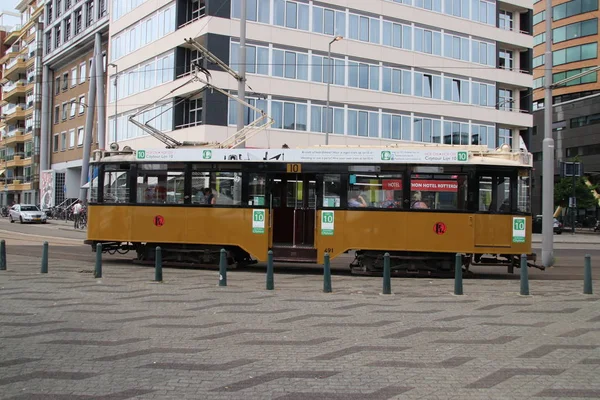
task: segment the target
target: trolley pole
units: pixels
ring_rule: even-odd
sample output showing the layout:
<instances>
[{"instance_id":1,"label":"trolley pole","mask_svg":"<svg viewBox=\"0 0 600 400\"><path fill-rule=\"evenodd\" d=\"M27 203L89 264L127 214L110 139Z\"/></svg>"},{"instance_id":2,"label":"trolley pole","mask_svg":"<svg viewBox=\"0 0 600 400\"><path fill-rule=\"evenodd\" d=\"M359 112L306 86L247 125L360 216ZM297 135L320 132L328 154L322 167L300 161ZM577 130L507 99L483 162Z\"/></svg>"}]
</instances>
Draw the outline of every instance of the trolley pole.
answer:
<instances>
[{"instance_id":1,"label":"trolley pole","mask_svg":"<svg viewBox=\"0 0 600 400\"><path fill-rule=\"evenodd\" d=\"M543 180L542 185L543 189L542 198L542 232L543 236L542 245L542 263L544 267L550 267L554 264L553 247L553 215L554 193L554 142L552 132L552 64L552 0L546 0L546 26L546 44L544 64L545 72L544 77L545 81L544 122L543 159Z\"/></svg>"},{"instance_id":2,"label":"trolley pole","mask_svg":"<svg viewBox=\"0 0 600 400\"><path fill-rule=\"evenodd\" d=\"M238 98L242 101L238 104L237 127L238 132L244 128L244 124L245 106L242 102L245 102L246 66L246 23L247 15L246 0L240 0L241 9L240 28L240 36L239 57L240 63L238 73L240 77L238 80ZM233 144L237 148L245 148L245 143Z\"/></svg>"}]
</instances>

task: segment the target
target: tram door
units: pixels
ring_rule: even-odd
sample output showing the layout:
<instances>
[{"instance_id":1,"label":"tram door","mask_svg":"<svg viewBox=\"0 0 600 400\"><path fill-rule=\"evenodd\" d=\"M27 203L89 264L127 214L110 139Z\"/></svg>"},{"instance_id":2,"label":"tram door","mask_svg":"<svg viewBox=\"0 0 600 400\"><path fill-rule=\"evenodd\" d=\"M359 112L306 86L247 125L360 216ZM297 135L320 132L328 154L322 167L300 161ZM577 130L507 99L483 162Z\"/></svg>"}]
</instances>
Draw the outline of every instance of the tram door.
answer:
<instances>
[{"instance_id":1,"label":"tram door","mask_svg":"<svg viewBox=\"0 0 600 400\"><path fill-rule=\"evenodd\" d=\"M269 181L271 201L270 205L272 218L272 238L274 258L281 261L303 261L312 262L316 260L315 235L317 196L316 174L287 174L275 174L270 177Z\"/></svg>"}]
</instances>

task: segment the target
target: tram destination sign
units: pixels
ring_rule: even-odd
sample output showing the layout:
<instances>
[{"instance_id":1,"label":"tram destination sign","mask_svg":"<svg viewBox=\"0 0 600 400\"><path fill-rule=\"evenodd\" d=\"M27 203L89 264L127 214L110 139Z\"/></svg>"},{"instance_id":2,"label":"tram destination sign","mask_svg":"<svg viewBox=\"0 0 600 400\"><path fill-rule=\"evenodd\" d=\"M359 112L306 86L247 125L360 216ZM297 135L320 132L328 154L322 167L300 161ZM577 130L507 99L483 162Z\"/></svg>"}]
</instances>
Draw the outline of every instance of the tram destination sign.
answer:
<instances>
[{"instance_id":1,"label":"tram destination sign","mask_svg":"<svg viewBox=\"0 0 600 400\"><path fill-rule=\"evenodd\" d=\"M423 149L363 149L357 148L355 149L145 149L137 150L135 155L137 161L172 162L273 162L298 163L392 163L457 164L469 162L469 152L462 150L440 149L427 148Z\"/></svg>"}]
</instances>

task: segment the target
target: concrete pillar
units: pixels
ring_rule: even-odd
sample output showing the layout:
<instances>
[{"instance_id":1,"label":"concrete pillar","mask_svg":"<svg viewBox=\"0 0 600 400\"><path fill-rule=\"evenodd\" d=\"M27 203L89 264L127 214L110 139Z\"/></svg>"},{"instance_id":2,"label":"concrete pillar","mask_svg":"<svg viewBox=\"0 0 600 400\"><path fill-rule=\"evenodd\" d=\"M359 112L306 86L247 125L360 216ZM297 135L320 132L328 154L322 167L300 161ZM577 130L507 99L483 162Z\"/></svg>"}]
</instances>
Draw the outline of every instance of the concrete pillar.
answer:
<instances>
[{"instance_id":1,"label":"concrete pillar","mask_svg":"<svg viewBox=\"0 0 600 400\"><path fill-rule=\"evenodd\" d=\"M86 112L86 117L84 133L83 153L82 160L82 167L80 179L80 191L79 199L83 201L87 200L87 190L82 188L87 182L89 170L89 163L91 151L94 120L94 112L96 108L96 81L94 78L96 67L96 63L92 61L92 66L89 72L91 78L89 82L88 100Z\"/></svg>"},{"instance_id":2,"label":"concrete pillar","mask_svg":"<svg viewBox=\"0 0 600 400\"><path fill-rule=\"evenodd\" d=\"M98 145L100 150L104 150L106 141L105 137L106 117L106 110L105 106L106 102L105 96L104 79L105 76L104 71L102 51L102 42L101 33L95 33L95 51L96 83L97 105L98 116L97 120L98 130L97 134L98 136Z\"/></svg>"},{"instance_id":3,"label":"concrete pillar","mask_svg":"<svg viewBox=\"0 0 600 400\"><path fill-rule=\"evenodd\" d=\"M46 170L50 169L50 150L49 146L51 134L51 108L51 100L53 97L51 93L52 74L48 65L43 65L42 82L42 94L41 98L42 104L41 116L40 153L40 172Z\"/></svg>"}]
</instances>

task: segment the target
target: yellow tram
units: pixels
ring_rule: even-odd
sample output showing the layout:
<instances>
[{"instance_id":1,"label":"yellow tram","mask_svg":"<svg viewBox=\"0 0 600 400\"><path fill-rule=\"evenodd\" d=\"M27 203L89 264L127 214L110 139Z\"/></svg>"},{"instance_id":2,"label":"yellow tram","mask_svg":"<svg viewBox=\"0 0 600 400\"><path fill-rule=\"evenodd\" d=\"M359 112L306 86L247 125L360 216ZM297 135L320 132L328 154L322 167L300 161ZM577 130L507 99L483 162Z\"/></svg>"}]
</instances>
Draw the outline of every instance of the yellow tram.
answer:
<instances>
[{"instance_id":1,"label":"yellow tram","mask_svg":"<svg viewBox=\"0 0 600 400\"><path fill-rule=\"evenodd\" d=\"M331 146L295 149L234 149L212 148L148 149L97 152L90 165L91 173L87 244L101 243L106 251L136 250L138 260L153 260L156 246L161 246L164 261L200 264L216 264L221 247L227 249L230 263L244 264L266 261L268 251L273 250L275 261L316 263L322 264L326 251L333 258L352 251L356 256L350 267L353 273L368 274L382 270L383 253L390 252L394 271L426 274L453 269L455 253L462 254L465 269L474 264L504 264L512 271L522 253L535 260L531 245L530 187L531 154L513 150L508 146L493 150L483 146L462 146L403 144L389 147L339 147Z\"/></svg>"}]
</instances>

